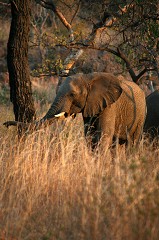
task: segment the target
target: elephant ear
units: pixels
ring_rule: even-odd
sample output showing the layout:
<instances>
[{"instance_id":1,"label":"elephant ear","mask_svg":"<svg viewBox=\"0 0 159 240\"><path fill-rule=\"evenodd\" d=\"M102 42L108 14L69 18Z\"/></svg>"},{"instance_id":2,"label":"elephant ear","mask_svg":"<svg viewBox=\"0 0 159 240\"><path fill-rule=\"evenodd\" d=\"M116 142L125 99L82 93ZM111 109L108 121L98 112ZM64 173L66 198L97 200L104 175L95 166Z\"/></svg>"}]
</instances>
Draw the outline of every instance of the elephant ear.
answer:
<instances>
[{"instance_id":1,"label":"elephant ear","mask_svg":"<svg viewBox=\"0 0 159 240\"><path fill-rule=\"evenodd\" d=\"M89 83L88 84L89 87L88 94L83 114L84 117L90 117L98 114L103 111L106 107L111 105L112 104L117 101L120 96L122 92L122 89L120 85L121 81L119 79L112 75L108 74L102 74L104 75L97 74L93 79L93 74Z\"/></svg>"}]
</instances>

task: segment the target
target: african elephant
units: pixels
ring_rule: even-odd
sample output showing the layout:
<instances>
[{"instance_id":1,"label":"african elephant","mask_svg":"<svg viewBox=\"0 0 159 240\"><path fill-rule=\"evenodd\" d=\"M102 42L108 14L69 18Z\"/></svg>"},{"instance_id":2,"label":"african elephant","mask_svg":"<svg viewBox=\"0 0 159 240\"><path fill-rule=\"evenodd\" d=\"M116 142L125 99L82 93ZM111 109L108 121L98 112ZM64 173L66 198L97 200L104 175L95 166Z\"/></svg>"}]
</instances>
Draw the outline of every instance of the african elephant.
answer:
<instances>
[{"instance_id":1,"label":"african elephant","mask_svg":"<svg viewBox=\"0 0 159 240\"><path fill-rule=\"evenodd\" d=\"M155 90L155 91L151 93L151 94L146 97L147 113L147 114L144 126L144 131L147 135L147 132L152 140L156 137L159 137L159 90Z\"/></svg>"},{"instance_id":2,"label":"african elephant","mask_svg":"<svg viewBox=\"0 0 159 240\"><path fill-rule=\"evenodd\" d=\"M42 125L50 124L54 121L55 117L60 117L62 116L67 117L81 112L83 117L85 135L87 140L91 142L91 146L94 148L98 142L110 146L114 138L118 138L120 142L130 140L130 142L136 143L139 141L143 128L146 111L146 105L144 92L134 83L126 80L120 80L112 74L100 72L93 72L95 73L83 74L78 74L67 77L60 87L53 103L44 117L39 121L33 123L37 129ZM6 126L19 124L13 121L4 123Z\"/></svg>"}]
</instances>

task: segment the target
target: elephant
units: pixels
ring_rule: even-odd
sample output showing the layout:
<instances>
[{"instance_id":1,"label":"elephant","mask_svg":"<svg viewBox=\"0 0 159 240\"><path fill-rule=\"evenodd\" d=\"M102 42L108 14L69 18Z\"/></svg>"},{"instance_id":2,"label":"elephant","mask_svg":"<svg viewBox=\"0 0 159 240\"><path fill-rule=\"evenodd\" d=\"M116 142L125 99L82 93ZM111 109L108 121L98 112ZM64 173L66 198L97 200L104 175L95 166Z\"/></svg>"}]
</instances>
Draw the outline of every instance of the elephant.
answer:
<instances>
[{"instance_id":1,"label":"elephant","mask_svg":"<svg viewBox=\"0 0 159 240\"><path fill-rule=\"evenodd\" d=\"M155 90L155 91L151 93L151 94L146 97L147 113L147 114L144 126L144 133L149 136L151 140L152 140L157 137L159 137L159 90Z\"/></svg>"},{"instance_id":2,"label":"elephant","mask_svg":"<svg viewBox=\"0 0 159 240\"><path fill-rule=\"evenodd\" d=\"M101 72L94 72L86 74L81 73L70 76L67 77L60 87L54 100L50 108L46 114L41 120L33 122L32 125L38 130L43 124L43 126L51 124L56 118L74 116L79 113L82 113L84 126L84 132L86 139L90 144L93 150L98 144L105 146L111 146L114 141L118 139L119 144L120 143L130 142L135 144L139 142L143 129L146 112L146 105L145 94L136 83L125 80L118 79L116 76L109 73ZM5 126L16 125L20 124L25 125L25 123L19 123L15 121L9 121L4 123Z\"/></svg>"}]
</instances>

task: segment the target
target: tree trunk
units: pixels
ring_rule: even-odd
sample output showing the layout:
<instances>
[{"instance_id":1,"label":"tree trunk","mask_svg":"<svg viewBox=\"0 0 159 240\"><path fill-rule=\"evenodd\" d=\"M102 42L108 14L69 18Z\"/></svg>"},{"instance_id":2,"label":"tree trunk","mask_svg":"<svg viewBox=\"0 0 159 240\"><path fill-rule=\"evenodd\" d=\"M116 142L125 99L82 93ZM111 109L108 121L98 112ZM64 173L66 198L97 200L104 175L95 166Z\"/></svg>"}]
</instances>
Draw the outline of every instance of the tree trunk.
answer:
<instances>
[{"instance_id":1,"label":"tree trunk","mask_svg":"<svg viewBox=\"0 0 159 240\"><path fill-rule=\"evenodd\" d=\"M15 0L11 2L11 6L12 18L8 43L7 48L7 61L9 74L10 92L10 99L13 104L13 107L16 121L31 122L35 117L35 112L32 94L29 66L28 61L28 45L30 25L30 0Z\"/></svg>"}]
</instances>

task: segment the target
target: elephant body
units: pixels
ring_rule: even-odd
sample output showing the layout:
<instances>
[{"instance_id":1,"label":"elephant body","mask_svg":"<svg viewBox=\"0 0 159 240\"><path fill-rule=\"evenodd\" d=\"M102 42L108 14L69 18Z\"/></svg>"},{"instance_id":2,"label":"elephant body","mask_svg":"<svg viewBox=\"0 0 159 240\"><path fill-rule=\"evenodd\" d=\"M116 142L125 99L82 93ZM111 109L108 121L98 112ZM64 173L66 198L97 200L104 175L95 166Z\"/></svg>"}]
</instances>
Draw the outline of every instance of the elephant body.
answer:
<instances>
[{"instance_id":1,"label":"elephant body","mask_svg":"<svg viewBox=\"0 0 159 240\"><path fill-rule=\"evenodd\" d=\"M147 113L147 114L144 126L144 132L149 135L152 140L157 137L159 137L159 90L155 90L155 91L151 93L151 94L146 97Z\"/></svg>"},{"instance_id":2,"label":"elephant body","mask_svg":"<svg viewBox=\"0 0 159 240\"><path fill-rule=\"evenodd\" d=\"M146 104L144 92L135 83L124 80L120 80L113 75L108 73L98 72L99 73L79 74L67 77L60 87L53 103L44 117L39 121L34 123L36 129L43 125L51 124L56 117L60 117L62 116L67 117L78 113L82 113L84 125L84 130L86 138L91 144L93 149L99 142L104 146L112 144L113 139L119 138L119 142L128 141L134 143L138 142L142 133L146 112ZM13 125L17 125L12 123L6 122L5 126Z\"/></svg>"},{"instance_id":3,"label":"elephant body","mask_svg":"<svg viewBox=\"0 0 159 240\"><path fill-rule=\"evenodd\" d=\"M122 91L121 95L116 102L105 108L102 113L99 114L95 117L83 117L84 122L85 136L91 136L93 147L97 144L102 137L105 142L110 145L112 141L118 139L120 144L124 143L128 141L130 142L137 143L141 136L143 130L143 126L145 119L146 113L145 96L143 92L135 83L127 81L121 81L121 85Z\"/></svg>"}]
</instances>

